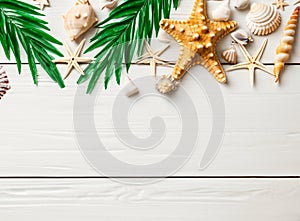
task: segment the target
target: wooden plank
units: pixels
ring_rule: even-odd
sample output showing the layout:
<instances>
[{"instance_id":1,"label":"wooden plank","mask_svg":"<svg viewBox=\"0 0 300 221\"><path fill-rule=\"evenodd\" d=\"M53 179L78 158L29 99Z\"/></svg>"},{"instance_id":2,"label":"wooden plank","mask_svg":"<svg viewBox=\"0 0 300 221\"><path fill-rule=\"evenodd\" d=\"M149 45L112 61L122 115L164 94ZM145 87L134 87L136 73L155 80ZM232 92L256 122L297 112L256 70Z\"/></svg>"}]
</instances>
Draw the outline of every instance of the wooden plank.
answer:
<instances>
[{"instance_id":1,"label":"wooden plank","mask_svg":"<svg viewBox=\"0 0 300 221\"><path fill-rule=\"evenodd\" d=\"M203 219L212 221L223 220L256 220L261 221L269 218L275 221L298 221L300 214L298 206L300 194L300 183L298 179L276 179L260 180L252 179L247 180L225 179L206 179L202 180L192 179L171 179L149 185L141 186L119 184L105 179L93 179L89 180L83 179L52 180L38 179L5 180L1 179L0 192L1 199L0 208L1 219L12 221L22 220L34 220L41 219L48 221L56 219L78 221L85 219L92 221L101 220L150 220L198 220Z\"/></svg>"},{"instance_id":2,"label":"wooden plank","mask_svg":"<svg viewBox=\"0 0 300 221\"><path fill-rule=\"evenodd\" d=\"M51 34L55 37L62 41L67 41L71 48L75 49L78 44L70 41L64 28L62 16L64 14L73 6L73 2L68 3L58 0L51 0L51 7L46 8L44 12L46 16L45 19L49 22L49 26L51 29ZM262 60L265 63L273 63L275 53L275 49L279 43L279 40L285 25L294 8L293 6L288 6L284 12L280 12L282 16L282 24L276 32L268 36L269 42ZM192 3L182 0L180 6L177 11L173 10L171 18L184 20L188 18L192 8ZM239 11L232 8L232 19L238 21L239 27L240 28L248 31L246 24L245 18L248 11L249 10ZM97 15L100 20L105 18L108 14L107 10L102 11L98 0L91 0L92 5L93 5ZM169 60L177 60L178 54L178 46L174 41L171 47L165 56ZM300 51L296 50L300 45L298 39L295 43L294 50L288 63L300 63ZM218 45L217 51L220 56L221 52L229 47L231 43L231 38L227 35ZM258 37L260 36L254 38L255 42L247 47L251 53L255 53L262 43L262 42L265 37ZM220 1L208 1L208 13L211 18L213 8L216 8L220 3ZM93 30L88 32L85 37L88 41L94 34L96 30ZM2 50L1 52L0 63L5 63L10 62L5 59ZM239 60L243 61L244 58L238 48ZM22 58L23 62L27 62L26 57L22 52ZM85 56L92 56L96 54L96 51L88 54ZM64 54L65 50L63 47L59 47ZM299 33L299 28L296 32ZM12 60L13 64L16 61ZM267 2L265 3L269 4L271 3Z\"/></svg>"},{"instance_id":3,"label":"wooden plank","mask_svg":"<svg viewBox=\"0 0 300 221\"><path fill-rule=\"evenodd\" d=\"M219 153L211 165L204 170L200 170L200 162L206 149L211 134L212 124L212 116L211 107L203 86L210 82L216 83L209 74L201 67L194 68L191 74L186 76L181 84L185 89L194 103L199 121L199 137L193 153L185 166L176 172L177 167L173 170L173 175L183 176L248 175L299 175L300 140L299 111L300 77L297 73L298 66L288 66L282 78L280 87L273 83L273 78L257 70L257 87L251 88L249 84L247 70L236 71L228 74L230 85L219 85L224 98L226 114L226 123L224 139ZM66 82L67 89L59 89L46 75L39 67L40 87L33 86L30 73L27 67L21 76L17 75L15 65L7 65L6 68L13 87L1 102L0 112L2 129L0 135L1 144L0 155L0 176L99 176L85 160L80 151L74 130L74 98L77 90L76 81L78 75L75 71ZM121 90L126 86L124 78L121 87L112 83L107 91L98 92L98 97L95 103L95 122L100 138L110 153L120 161L138 165L156 163L170 156L174 150L181 135L180 122L180 116L171 102L156 96L148 96L135 103L129 117L129 127L137 137L147 138L151 133L150 122L152 117L159 116L164 119L167 127L165 139L157 148L147 151L140 151L129 148L121 142L115 134L115 128L112 123L112 112L113 102L119 97L129 101ZM130 75L134 81L145 78L139 89L155 90L149 66L134 66L130 70ZM93 130L89 128L84 128L80 131L88 138L93 134ZM170 73L170 68L158 67L158 75ZM89 99L91 95L84 95L84 86L78 99ZM79 113L86 115L88 106L82 106ZM134 175L123 171L117 174L121 176ZM197 84L197 80L203 83L202 87ZM66 66L60 66L62 71ZM146 95L141 92L140 96Z\"/></svg>"}]
</instances>

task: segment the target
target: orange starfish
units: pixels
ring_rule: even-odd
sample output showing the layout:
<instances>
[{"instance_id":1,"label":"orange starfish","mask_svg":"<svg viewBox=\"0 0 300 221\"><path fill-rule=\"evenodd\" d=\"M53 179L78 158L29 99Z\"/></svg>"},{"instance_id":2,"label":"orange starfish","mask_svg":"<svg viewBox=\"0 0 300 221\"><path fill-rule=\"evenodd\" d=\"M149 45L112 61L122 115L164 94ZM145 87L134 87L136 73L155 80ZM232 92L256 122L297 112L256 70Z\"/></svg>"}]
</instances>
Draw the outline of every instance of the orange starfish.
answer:
<instances>
[{"instance_id":1,"label":"orange starfish","mask_svg":"<svg viewBox=\"0 0 300 221\"><path fill-rule=\"evenodd\" d=\"M226 83L226 75L224 69L223 69L216 52L216 45L218 41L231 32L236 29L237 25L236 21L217 22L209 20L206 10L206 0L196 0L190 18L185 21L170 20L168 19L161 21L160 26L176 40L181 45L181 52L179 58L172 74L172 77L176 80L180 80L190 68L197 64L201 64L221 83Z\"/></svg>"}]
</instances>

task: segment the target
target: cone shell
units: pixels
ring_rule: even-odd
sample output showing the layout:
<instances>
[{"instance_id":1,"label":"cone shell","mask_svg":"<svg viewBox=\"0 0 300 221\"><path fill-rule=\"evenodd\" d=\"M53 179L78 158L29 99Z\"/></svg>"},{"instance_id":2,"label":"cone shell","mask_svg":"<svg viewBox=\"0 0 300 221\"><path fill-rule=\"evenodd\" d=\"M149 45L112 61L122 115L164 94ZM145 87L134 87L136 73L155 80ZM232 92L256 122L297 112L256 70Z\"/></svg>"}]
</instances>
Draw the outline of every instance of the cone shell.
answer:
<instances>
[{"instance_id":1,"label":"cone shell","mask_svg":"<svg viewBox=\"0 0 300 221\"><path fill-rule=\"evenodd\" d=\"M1 65L0 68L0 101L9 89L10 90L11 87L10 87L8 78L6 73L3 67Z\"/></svg>"},{"instance_id":2,"label":"cone shell","mask_svg":"<svg viewBox=\"0 0 300 221\"><path fill-rule=\"evenodd\" d=\"M276 30L280 25L281 21L281 17L280 13L276 10L276 8L270 5L267 5L263 3L253 3L251 6L250 12L248 14L246 18L246 22L249 29L253 34L262 36L270 34Z\"/></svg>"},{"instance_id":3,"label":"cone shell","mask_svg":"<svg viewBox=\"0 0 300 221\"><path fill-rule=\"evenodd\" d=\"M228 62L228 63L232 64L236 64L237 62L237 52L233 44L229 49L224 51L222 54L222 58Z\"/></svg>"},{"instance_id":4,"label":"cone shell","mask_svg":"<svg viewBox=\"0 0 300 221\"><path fill-rule=\"evenodd\" d=\"M283 34L281 38L280 43L276 50L276 54L274 64L274 74L277 82L279 81L279 77L280 73L284 67L285 63L289 58L293 48L293 44L295 39L296 29L297 27L299 14L300 6L298 6L294 11L287 24L285 27Z\"/></svg>"},{"instance_id":5,"label":"cone shell","mask_svg":"<svg viewBox=\"0 0 300 221\"><path fill-rule=\"evenodd\" d=\"M77 39L83 34L89 30L98 20L95 15L95 13L93 9L88 0L82 0L76 2L75 6L74 6L68 11L66 15L63 16L64 20L64 25L67 32L71 40L73 41Z\"/></svg>"}]
</instances>

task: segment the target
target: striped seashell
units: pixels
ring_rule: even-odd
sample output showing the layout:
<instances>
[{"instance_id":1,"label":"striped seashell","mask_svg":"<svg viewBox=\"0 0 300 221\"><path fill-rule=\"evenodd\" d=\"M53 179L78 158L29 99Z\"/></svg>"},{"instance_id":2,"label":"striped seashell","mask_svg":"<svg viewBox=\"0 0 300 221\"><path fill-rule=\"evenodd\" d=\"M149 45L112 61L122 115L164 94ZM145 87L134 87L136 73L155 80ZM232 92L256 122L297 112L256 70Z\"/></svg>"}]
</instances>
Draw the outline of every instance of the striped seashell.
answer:
<instances>
[{"instance_id":1,"label":"striped seashell","mask_svg":"<svg viewBox=\"0 0 300 221\"><path fill-rule=\"evenodd\" d=\"M10 87L8 78L6 73L3 67L1 65L0 68L0 101L9 89L10 90L11 87Z\"/></svg>"},{"instance_id":2,"label":"striped seashell","mask_svg":"<svg viewBox=\"0 0 300 221\"><path fill-rule=\"evenodd\" d=\"M249 12L247 16L246 17L246 22L249 29L253 34L257 35L262 36L270 34L276 30L280 26L281 22L281 17L280 13L276 10L276 8L270 5L267 5L263 3L253 3Z\"/></svg>"},{"instance_id":3,"label":"striped seashell","mask_svg":"<svg viewBox=\"0 0 300 221\"><path fill-rule=\"evenodd\" d=\"M237 52L233 44L232 44L229 49L225 50L222 54L222 58L228 62L228 63L232 64L236 64L237 62Z\"/></svg>"},{"instance_id":4,"label":"striped seashell","mask_svg":"<svg viewBox=\"0 0 300 221\"><path fill-rule=\"evenodd\" d=\"M275 82L279 82L279 76L285 65L285 63L290 57L291 53L293 49L293 44L295 40L296 30L297 28L300 9L300 5L296 7L285 28L282 37L281 37L279 46L276 49L276 54L274 64L274 75L276 79Z\"/></svg>"}]
</instances>

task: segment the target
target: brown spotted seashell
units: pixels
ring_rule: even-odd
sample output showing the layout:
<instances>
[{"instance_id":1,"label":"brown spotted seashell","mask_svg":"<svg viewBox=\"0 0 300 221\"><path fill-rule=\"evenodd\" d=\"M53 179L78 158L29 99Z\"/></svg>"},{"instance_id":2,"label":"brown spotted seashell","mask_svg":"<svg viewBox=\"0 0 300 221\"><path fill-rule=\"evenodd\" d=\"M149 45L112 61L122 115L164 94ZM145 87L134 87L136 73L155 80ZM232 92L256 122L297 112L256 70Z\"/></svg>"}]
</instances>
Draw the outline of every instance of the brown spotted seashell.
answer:
<instances>
[{"instance_id":1,"label":"brown spotted seashell","mask_svg":"<svg viewBox=\"0 0 300 221\"><path fill-rule=\"evenodd\" d=\"M6 73L3 67L1 65L0 68L0 101L9 89L10 90L11 87L10 87L8 78Z\"/></svg>"},{"instance_id":2,"label":"brown spotted seashell","mask_svg":"<svg viewBox=\"0 0 300 221\"><path fill-rule=\"evenodd\" d=\"M89 30L98 20L93 9L88 0L77 0L75 6L74 6L63 16L64 20L64 25L67 32L71 40L73 41L77 39L83 34Z\"/></svg>"},{"instance_id":3,"label":"brown spotted seashell","mask_svg":"<svg viewBox=\"0 0 300 221\"><path fill-rule=\"evenodd\" d=\"M250 12L248 14L246 18L246 22L249 29L253 34L257 35L262 36L270 34L276 30L280 26L281 22L281 17L280 13L276 10L276 8L270 5L267 5L263 3L253 3L251 6Z\"/></svg>"},{"instance_id":4,"label":"brown spotted seashell","mask_svg":"<svg viewBox=\"0 0 300 221\"><path fill-rule=\"evenodd\" d=\"M230 64L236 64L237 62L237 52L233 44L232 44L230 48L226 50L222 53L222 58L228 62Z\"/></svg>"}]
</instances>

